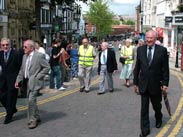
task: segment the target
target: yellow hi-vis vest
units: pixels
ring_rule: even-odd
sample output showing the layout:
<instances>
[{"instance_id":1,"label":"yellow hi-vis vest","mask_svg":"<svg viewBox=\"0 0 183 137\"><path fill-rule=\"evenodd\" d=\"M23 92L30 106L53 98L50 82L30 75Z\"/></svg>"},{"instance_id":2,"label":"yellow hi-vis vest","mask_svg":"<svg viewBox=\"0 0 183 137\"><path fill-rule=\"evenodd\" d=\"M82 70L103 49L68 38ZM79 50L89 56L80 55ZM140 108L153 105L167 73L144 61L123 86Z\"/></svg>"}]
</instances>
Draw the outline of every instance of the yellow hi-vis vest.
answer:
<instances>
[{"instance_id":1,"label":"yellow hi-vis vest","mask_svg":"<svg viewBox=\"0 0 183 137\"><path fill-rule=\"evenodd\" d=\"M81 65L88 66L92 66L93 64L94 59L93 54L93 46L89 45L88 45L87 49L84 49L84 47L82 44L79 48L79 64Z\"/></svg>"},{"instance_id":2,"label":"yellow hi-vis vest","mask_svg":"<svg viewBox=\"0 0 183 137\"><path fill-rule=\"evenodd\" d=\"M125 64L132 64L133 62L132 56L133 52L133 47L131 44L129 48L127 48L124 46L121 51L121 53L125 56L130 56L130 59L126 59L125 62Z\"/></svg>"}]
</instances>

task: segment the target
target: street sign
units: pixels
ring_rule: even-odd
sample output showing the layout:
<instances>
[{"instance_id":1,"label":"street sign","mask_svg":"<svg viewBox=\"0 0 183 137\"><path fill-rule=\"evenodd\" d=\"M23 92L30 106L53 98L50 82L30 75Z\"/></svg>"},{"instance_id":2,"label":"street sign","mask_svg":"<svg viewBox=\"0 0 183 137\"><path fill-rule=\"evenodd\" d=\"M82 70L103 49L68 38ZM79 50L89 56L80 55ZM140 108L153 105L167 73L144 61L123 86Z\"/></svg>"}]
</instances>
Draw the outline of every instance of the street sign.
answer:
<instances>
[{"instance_id":1,"label":"street sign","mask_svg":"<svg viewBox=\"0 0 183 137\"><path fill-rule=\"evenodd\" d=\"M175 23L183 23L183 16L178 16L176 17L175 18Z\"/></svg>"}]
</instances>

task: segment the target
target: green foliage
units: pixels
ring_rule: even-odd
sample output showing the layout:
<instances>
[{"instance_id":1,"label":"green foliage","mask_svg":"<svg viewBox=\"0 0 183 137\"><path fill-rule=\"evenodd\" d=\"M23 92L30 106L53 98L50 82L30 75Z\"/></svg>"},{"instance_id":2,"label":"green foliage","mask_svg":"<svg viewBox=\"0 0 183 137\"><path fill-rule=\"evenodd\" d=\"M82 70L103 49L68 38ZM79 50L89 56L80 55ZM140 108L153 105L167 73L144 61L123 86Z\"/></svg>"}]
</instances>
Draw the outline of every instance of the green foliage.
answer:
<instances>
[{"instance_id":1,"label":"green foliage","mask_svg":"<svg viewBox=\"0 0 183 137\"><path fill-rule=\"evenodd\" d=\"M97 30L97 35L99 38L112 32L112 27L111 27L113 23L113 14L109 9L107 3L107 1L101 0L97 0L96 2L90 3L90 8L88 12L87 13L87 17L88 21L92 23L92 24L96 26Z\"/></svg>"},{"instance_id":2,"label":"green foliage","mask_svg":"<svg viewBox=\"0 0 183 137\"><path fill-rule=\"evenodd\" d=\"M125 22L125 19L122 23L126 25L135 25L135 21L131 20L126 20Z\"/></svg>"},{"instance_id":3,"label":"green foliage","mask_svg":"<svg viewBox=\"0 0 183 137\"><path fill-rule=\"evenodd\" d=\"M177 7L180 12L183 12L183 4L179 4Z\"/></svg>"},{"instance_id":4,"label":"green foliage","mask_svg":"<svg viewBox=\"0 0 183 137\"><path fill-rule=\"evenodd\" d=\"M114 20L113 23L113 25L120 25L120 21L118 20Z\"/></svg>"}]
</instances>

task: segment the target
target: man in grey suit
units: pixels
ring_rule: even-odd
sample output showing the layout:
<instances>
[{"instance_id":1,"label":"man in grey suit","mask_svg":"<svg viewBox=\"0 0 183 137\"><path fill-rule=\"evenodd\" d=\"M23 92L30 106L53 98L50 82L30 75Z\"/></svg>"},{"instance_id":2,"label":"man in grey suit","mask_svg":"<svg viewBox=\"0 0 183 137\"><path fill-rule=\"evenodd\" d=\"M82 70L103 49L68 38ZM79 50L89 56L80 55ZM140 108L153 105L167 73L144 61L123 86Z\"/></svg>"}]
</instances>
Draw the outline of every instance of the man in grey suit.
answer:
<instances>
[{"instance_id":1,"label":"man in grey suit","mask_svg":"<svg viewBox=\"0 0 183 137\"><path fill-rule=\"evenodd\" d=\"M19 89L20 85L19 83L24 80L27 81L27 86L28 104L28 125L29 129L31 129L36 128L38 124L40 121L40 117L38 112L37 103L36 97L39 90L41 89L44 76L47 74L48 74L50 68L48 63L45 58L44 54L39 53L33 49L35 45L34 41L30 40L26 40L24 43L24 53L25 53L23 57L22 65L16 80L15 87Z\"/></svg>"}]
</instances>

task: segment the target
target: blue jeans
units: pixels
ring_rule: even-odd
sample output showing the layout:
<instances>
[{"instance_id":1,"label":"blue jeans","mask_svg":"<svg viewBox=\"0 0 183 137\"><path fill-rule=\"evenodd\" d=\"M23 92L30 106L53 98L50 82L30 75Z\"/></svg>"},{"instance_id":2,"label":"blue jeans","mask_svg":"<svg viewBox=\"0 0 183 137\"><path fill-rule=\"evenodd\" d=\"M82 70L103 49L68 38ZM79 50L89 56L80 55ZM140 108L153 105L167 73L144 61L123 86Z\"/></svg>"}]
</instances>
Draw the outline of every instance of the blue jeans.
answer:
<instances>
[{"instance_id":1,"label":"blue jeans","mask_svg":"<svg viewBox=\"0 0 183 137\"><path fill-rule=\"evenodd\" d=\"M50 88L53 89L55 88L55 83L54 78L56 78L56 86L58 90L62 85L61 70L60 65L58 66L53 66L51 67L50 80Z\"/></svg>"}]
</instances>

